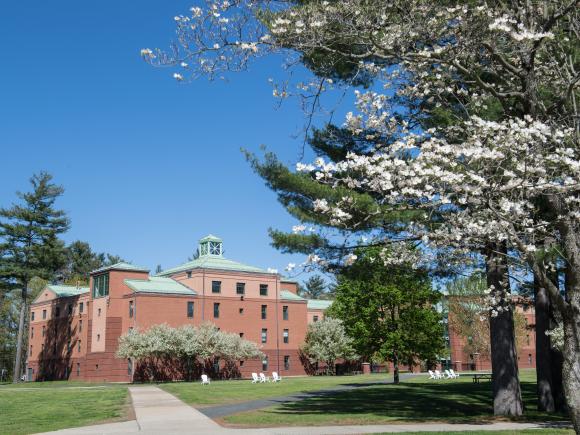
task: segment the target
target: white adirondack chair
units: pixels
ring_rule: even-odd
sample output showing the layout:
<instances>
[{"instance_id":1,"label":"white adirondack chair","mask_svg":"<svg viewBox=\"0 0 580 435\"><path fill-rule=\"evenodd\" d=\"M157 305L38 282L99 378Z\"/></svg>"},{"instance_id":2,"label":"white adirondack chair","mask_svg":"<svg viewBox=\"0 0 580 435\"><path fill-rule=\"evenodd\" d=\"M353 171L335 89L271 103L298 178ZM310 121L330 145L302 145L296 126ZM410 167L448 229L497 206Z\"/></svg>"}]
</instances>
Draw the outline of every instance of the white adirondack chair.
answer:
<instances>
[{"instance_id":1,"label":"white adirondack chair","mask_svg":"<svg viewBox=\"0 0 580 435\"><path fill-rule=\"evenodd\" d=\"M272 381L275 382L280 382L282 379L278 374L277 372L272 372Z\"/></svg>"},{"instance_id":2,"label":"white adirondack chair","mask_svg":"<svg viewBox=\"0 0 580 435\"><path fill-rule=\"evenodd\" d=\"M201 377L201 381L202 385L210 385L210 379L206 374L202 374Z\"/></svg>"},{"instance_id":3,"label":"white adirondack chair","mask_svg":"<svg viewBox=\"0 0 580 435\"><path fill-rule=\"evenodd\" d=\"M449 370L451 374L454 378L458 378L459 376L459 374L453 371L455 370L451 369Z\"/></svg>"},{"instance_id":4,"label":"white adirondack chair","mask_svg":"<svg viewBox=\"0 0 580 435\"><path fill-rule=\"evenodd\" d=\"M260 382L260 378L259 378L257 373L252 373L252 379L251 383L256 383Z\"/></svg>"},{"instance_id":5,"label":"white adirondack chair","mask_svg":"<svg viewBox=\"0 0 580 435\"><path fill-rule=\"evenodd\" d=\"M453 378L453 377L450 372L450 371L446 369L444 372L444 376L445 375L447 379L449 379Z\"/></svg>"},{"instance_id":6,"label":"white adirondack chair","mask_svg":"<svg viewBox=\"0 0 580 435\"><path fill-rule=\"evenodd\" d=\"M428 370L429 375L429 379L434 379L436 380L437 378L433 371L432 370Z\"/></svg>"},{"instance_id":7,"label":"white adirondack chair","mask_svg":"<svg viewBox=\"0 0 580 435\"><path fill-rule=\"evenodd\" d=\"M260 381L261 383L270 382L270 378L264 375L266 374L262 373L259 373Z\"/></svg>"},{"instance_id":8,"label":"white adirondack chair","mask_svg":"<svg viewBox=\"0 0 580 435\"><path fill-rule=\"evenodd\" d=\"M439 370L435 370L435 375L437 378L438 379L443 379L444 377Z\"/></svg>"}]
</instances>

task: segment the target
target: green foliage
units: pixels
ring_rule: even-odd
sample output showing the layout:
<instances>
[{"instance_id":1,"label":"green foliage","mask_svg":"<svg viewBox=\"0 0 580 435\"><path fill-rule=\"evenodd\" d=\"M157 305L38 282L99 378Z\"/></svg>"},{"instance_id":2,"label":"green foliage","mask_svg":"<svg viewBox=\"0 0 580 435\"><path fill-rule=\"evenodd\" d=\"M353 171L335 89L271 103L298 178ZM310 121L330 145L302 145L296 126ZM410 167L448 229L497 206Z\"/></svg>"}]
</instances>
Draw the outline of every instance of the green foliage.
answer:
<instances>
[{"instance_id":1,"label":"green foliage","mask_svg":"<svg viewBox=\"0 0 580 435\"><path fill-rule=\"evenodd\" d=\"M342 320L326 317L321 321L309 324L304 344L301 350L309 359L311 363L325 362L326 366L327 374L334 374L335 368L335 361L341 359L352 360L357 357L352 345L353 339L347 335Z\"/></svg>"},{"instance_id":2,"label":"green foliage","mask_svg":"<svg viewBox=\"0 0 580 435\"><path fill-rule=\"evenodd\" d=\"M323 299L326 293L326 288L327 286L325 280L319 275L315 275L310 277L307 281L305 281L299 296L310 299Z\"/></svg>"},{"instance_id":3,"label":"green foliage","mask_svg":"<svg viewBox=\"0 0 580 435\"><path fill-rule=\"evenodd\" d=\"M378 247L358 251L359 259L351 266L343 270L338 276L334 304L327 310L329 315L343 320L346 331L354 340L353 344L356 351L367 361L382 360L413 362L420 360L433 360L444 349L442 316L434 309L440 297L439 293L432 289L430 280L426 272L408 267L385 267L380 259Z\"/></svg>"},{"instance_id":4,"label":"green foliage","mask_svg":"<svg viewBox=\"0 0 580 435\"><path fill-rule=\"evenodd\" d=\"M118 256L105 253L97 253L93 251L88 243L78 240L71 243L66 249L66 264L61 272L61 278L65 284L74 285L81 284L88 285L90 272L96 269L114 264L125 260Z\"/></svg>"}]
</instances>

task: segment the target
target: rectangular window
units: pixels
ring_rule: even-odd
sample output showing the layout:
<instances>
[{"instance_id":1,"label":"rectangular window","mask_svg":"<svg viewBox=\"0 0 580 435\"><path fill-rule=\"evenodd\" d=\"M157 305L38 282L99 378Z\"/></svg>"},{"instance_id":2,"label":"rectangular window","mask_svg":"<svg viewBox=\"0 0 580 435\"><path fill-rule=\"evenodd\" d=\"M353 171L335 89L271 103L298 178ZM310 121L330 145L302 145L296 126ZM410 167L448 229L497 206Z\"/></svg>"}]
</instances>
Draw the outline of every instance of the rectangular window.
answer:
<instances>
[{"instance_id":1,"label":"rectangular window","mask_svg":"<svg viewBox=\"0 0 580 435\"><path fill-rule=\"evenodd\" d=\"M186 275L187 275L187 278L191 278L192 276L192 272L190 271L188 271Z\"/></svg>"},{"instance_id":2,"label":"rectangular window","mask_svg":"<svg viewBox=\"0 0 580 435\"><path fill-rule=\"evenodd\" d=\"M29 355L32 355L33 347L34 346L30 345L30 350Z\"/></svg>"},{"instance_id":3,"label":"rectangular window","mask_svg":"<svg viewBox=\"0 0 580 435\"><path fill-rule=\"evenodd\" d=\"M267 371L268 369L268 358L266 355L262 361L262 369L263 371Z\"/></svg>"},{"instance_id":4,"label":"rectangular window","mask_svg":"<svg viewBox=\"0 0 580 435\"><path fill-rule=\"evenodd\" d=\"M288 329L284 329L283 332L283 342L287 344L288 342L289 344L289 331Z\"/></svg>"},{"instance_id":5,"label":"rectangular window","mask_svg":"<svg viewBox=\"0 0 580 435\"><path fill-rule=\"evenodd\" d=\"M43 310L42 313L43 313L42 316L43 319L46 319L47 311L48 310Z\"/></svg>"},{"instance_id":6,"label":"rectangular window","mask_svg":"<svg viewBox=\"0 0 580 435\"><path fill-rule=\"evenodd\" d=\"M284 358L284 368L285 370L289 370L290 368L290 357L289 355L285 355Z\"/></svg>"},{"instance_id":7,"label":"rectangular window","mask_svg":"<svg viewBox=\"0 0 580 435\"><path fill-rule=\"evenodd\" d=\"M244 361L242 360L239 361L239 366L242 367L244 366Z\"/></svg>"},{"instance_id":8,"label":"rectangular window","mask_svg":"<svg viewBox=\"0 0 580 435\"><path fill-rule=\"evenodd\" d=\"M59 317L60 315L60 307L56 306L58 307L55 307L55 317Z\"/></svg>"},{"instance_id":9,"label":"rectangular window","mask_svg":"<svg viewBox=\"0 0 580 435\"><path fill-rule=\"evenodd\" d=\"M244 337L244 333L242 332L239 333L240 338L243 338Z\"/></svg>"},{"instance_id":10,"label":"rectangular window","mask_svg":"<svg viewBox=\"0 0 580 435\"><path fill-rule=\"evenodd\" d=\"M133 371L133 363L131 359L128 359L128 365L127 369L128 375L132 375Z\"/></svg>"},{"instance_id":11,"label":"rectangular window","mask_svg":"<svg viewBox=\"0 0 580 435\"><path fill-rule=\"evenodd\" d=\"M133 318L134 314L134 301L129 301L129 317L132 318Z\"/></svg>"},{"instance_id":12,"label":"rectangular window","mask_svg":"<svg viewBox=\"0 0 580 435\"><path fill-rule=\"evenodd\" d=\"M77 376L80 376L80 363L77 363L76 366L76 372Z\"/></svg>"},{"instance_id":13,"label":"rectangular window","mask_svg":"<svg viewBox=\"0 0 580 435\"><path fill-rule=\"evenodd\" d=\"M220 312L220 303L214 303L213 308L213 312L214 318L219 318Z\"/></svg>"},{"instance_id":14,"label":"rectangular window","mask_svg":"<svg viewBox=\"0 0 580 435\"><path fill-rule=\"evenodd\" d=\"M79 304L79 314L82 314L84 310L84 304L85 303L81 302Z\"/></svg>"},{"instance_id":15,"label":"rectangular window","mask_svg":"<svg viewBox=\"0 0 580 435\"><path fill-rule=\"evenodd\" d=\"M267 341L267 330L266 328L262 328L261 333L261 341L262 343L266 343Z\"/></svg>"},{"instance_id":16,"label":"rectangular window","mask_svg":"<svg viewBox=\"0 0 580 435\"><path fill-rule=\"evenodd\" d=\"M243 315L244 311L244 308L239 308L239 314L242 315Z\"/></svg>"},{"instance_id":17,"label":"rectangular window","mask_svg":"<svg viewBox=\"0 0 580 435\"><path fill-rule=\"evenodd\" d=\"M79 320L79 329L78 327L79 333L82 332L82 328L83 322L82 320Z\"/></svg>"},{"instance_id":18,"label":"rectangular window","mask_svg":"<svg viewBox=\"0 0 580 435\"><path fill-rule=\"evenodd\" d=\"M31 328L31 338L34 338L34 328Z\"/></svg>"},{"instance_id":19,"label":"rectangular window","mask_svg":"<svg viewBox=\"0 0 580 435\"><path fill-rule=\"evenodd\" d=\"M67 306L68 314L69 316L73 314L73 308L72 304L68 304Z\"/></svg>"},{"instance_id":20,"label":"rectangular window","mask_svg":"<svg viewBox=\"0 0 580 435\"><path fill-rule=\"evenodd\" d=\"M237 283L236 284L236 293L240 295L244 295L245 293L245 283L239 282Z\"/></svg>"},{"instance_id":21,"label":"rectangular window","mask_svg":"<svg viewBox=\"0 0 580 435\"><path fill-rule=\"evenodd\" d=\"M261 319L265 320L267 317L267 305L261 305Z\"/></svg>"},{"instance_id":22,"label":"rectangular window","mask_svg":"<svg viewBox=\"0 0 580 435\"><path fill-rule=\"evenodd\" d=\"M314 317L313 315L313 322L318 322L319 318L316 314Z\"/></svg>"},{"instance_id":23,"label":"rectangular window","mask_svg":"<svg viewBox=\"0 0 580 435\"><path fill-rule=\"evenodd\" d=\"M268 285L266 284L260 284L260 296L267 296L268 294Z\"/></svg>"},{"instance_id":24,"label":"rectangular window","mask_svg":"<svg viewBox=\"0 0 580 435\"><path fill-rule=\"evenodd\" d=\"M42 337L46 336L45 335L45 328L47 327L43 326L42 327Z\"/></svg>"},{"instance_id":25,"label":"rectangular window","mask_svg":"<svg viewBox=\"0 0 580 435\"><path fill-rule=\"evenodd\" d=\"M212 281L212 293L221 293L221 281Z\"/></svg>"},{"instance_id":26,"label":"rectangular window","mask_svg":"<svg viewBox=\"0 0 580 435\"><path fill-rule=\"evenodd\" d=\"M192 301L188 301L187 304L187 317L189 318L193 318L194 316L194 302Z\"/></svg>"},{"instance_id":27,"label":"rectangular window","mask_svg":"<svg viewBox=\"0 0 580 435\"><path fill-rule=\"evenodd\" d=\"M31 321L34 321L35 319L35 313L33 310L31 313Z\"/></svg>"},{"instance_id":28,"label":"rectangular window","mask_svg":"<svg viewBox=\"0 0 580 435\"><path fill-rule=\"evenodd\" d=\"M99 275L93 277L93 298L97 298L107 296L109 295L109 273L105 274Z\"/></svg>"},{"instance_id":29,"label":"rectangular window","mask_svg":"<svg viewBox=\"0 0 580 435\"><path fill-rule=\"evenodd\" d=\"M289 319L288 306L283 306L283 320L287 320Z\"/></svg>"}]
</instances>

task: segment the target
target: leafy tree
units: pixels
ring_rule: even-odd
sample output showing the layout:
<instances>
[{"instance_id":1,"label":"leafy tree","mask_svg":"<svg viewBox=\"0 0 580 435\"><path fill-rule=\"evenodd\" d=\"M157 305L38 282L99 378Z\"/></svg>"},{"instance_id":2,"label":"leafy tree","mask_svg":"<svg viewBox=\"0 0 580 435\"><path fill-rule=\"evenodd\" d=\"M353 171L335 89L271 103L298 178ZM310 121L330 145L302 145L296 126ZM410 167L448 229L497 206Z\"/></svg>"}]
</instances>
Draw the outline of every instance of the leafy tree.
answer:
<instances>
[{"instance_id":1,"label":"leafy tree","mask_svg":"<svg viewBox=\"0 0 580 435\"><path fill-rule=\"evenodd\" d=\"M431 282L426 272L408 266L386 267L378 261L380 250L376 247L358 251L358 260L351 266L346 268L338 275L335 300L326 314L342 320L347 334L352 337L355 350L367 361L382 360L392 361L394 365L394 382L399 383L399 362L415 364L420 360L435 361L444 349L442 316L435 310L441 294L431 288Z\"/></svg>"},{"instance_id":2,"label":"leafy tree","mask_svg":"<svg viewBox=\"0 0 580 435\"><path fill-rule=\"evenodd\" d=\"M52 176L44 171L31 177L30 181L32 186L32 191L27 193L17 193L22 203L0 209L0 254L0 276L20 289L19 303L20 307L13 379L17 383L22 368L26 325L29 307L29 284L34 277L51 278L62 266L65 261L64 246L57 236L67 230L70 225L64 211L54 209L54 203L63 192L63 188L52 183Z\"/></svg>"},{"instance_id":3,"label":"leafy tree","mask_svg":"<svg viewBox=\"0 0 580 435\"><path fill-rule=\"evenodd\" d=\"M325 363L327 374L335 374L335 361L341 359L348 360L352 360L356 358L356 354L353 347L353 339L347 335L342 320L326 317L321 321L309 324L304 344L301 349L304 354L308 357L311 363L316 363L321 362Z\"/></svg>"},{"instance_id":4,"label":"leafy tree","mask_svg":"<svg viewBox=\"0 0 580 435\"><path fill-rule=\"evenodd\" d=\"M118 256L105 253L98 253L94 252L88 243L78 240L68 245L66 251L66 264L61 273L61 278L65 284L74 285L81 284L88 285L90 272L96 269L114 264L125 260Z\"/></svg>"},{"instance_id":5,"label":"leafy tree","mask_svg":"<svg viewBox=\"0 0 580 435\"><path fill-rule=\"evenodd\" d=\"M325 280L319 275L314 275L304 282L303 290L300 294L300 296L310 299L322 299L325 295L327 286Z\"/></svg>"}]
</instances>

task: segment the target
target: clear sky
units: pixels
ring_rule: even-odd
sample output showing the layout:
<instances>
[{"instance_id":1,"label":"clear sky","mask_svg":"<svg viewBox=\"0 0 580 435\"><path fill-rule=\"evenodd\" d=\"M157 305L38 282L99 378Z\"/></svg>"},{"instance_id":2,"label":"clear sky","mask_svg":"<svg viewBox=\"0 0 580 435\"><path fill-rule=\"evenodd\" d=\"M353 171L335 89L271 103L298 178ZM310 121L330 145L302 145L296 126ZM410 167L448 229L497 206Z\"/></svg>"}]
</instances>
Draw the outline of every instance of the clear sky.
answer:
<instances>
[{"instance_id":1,"label":"clear sky","mask_svg":"<svg viewBox=\"0 0 580 435\"><path fill-rule=\"evenodd\" d=\"M302 263L303 257L282 255L269 245L268 226L288 230L295 223L250 168L239 150L243 147L257 152L263 143L292 166L297 160L302 140L294 138L305 122L297 103L287 103L277 110L267 78L275 76L282 62L278 59L263 60L248 72L232 76L229 82L209 82L203 79L183 86L172 80L170 70L153 68L142 61L138 53L142 47L165 47L174 36L173 16L188 11L191 2L182 0L100 1L57 0L49 1L5 1L0 12L0 205L7 206L15 200L15 190L28 190L28 179L33 172L47 169L67 191L58 205L66 210L73 224L64 240L86 240L95 250L117 254L137 264L153 268L160 263L165 269L187 260L201 237L209 233L222 236L227 257L260 267L283 269L288 262Z\"/></svg>"}]
</instances>

